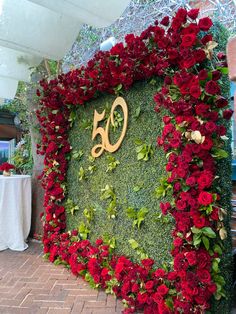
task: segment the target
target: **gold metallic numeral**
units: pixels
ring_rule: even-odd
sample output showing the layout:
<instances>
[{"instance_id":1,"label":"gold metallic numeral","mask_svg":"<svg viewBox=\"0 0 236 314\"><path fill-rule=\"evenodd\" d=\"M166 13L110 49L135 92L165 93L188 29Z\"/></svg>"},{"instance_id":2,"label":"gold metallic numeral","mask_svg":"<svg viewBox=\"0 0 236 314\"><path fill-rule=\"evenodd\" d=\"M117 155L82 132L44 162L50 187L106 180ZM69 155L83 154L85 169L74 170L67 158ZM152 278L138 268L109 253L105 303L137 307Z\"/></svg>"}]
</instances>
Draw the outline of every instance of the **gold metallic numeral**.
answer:
<instances>
[{"instance_id":1,"label":"gold metallic numeral","mask_svg":"<svg viewBox=\"0 0 236 314\"><path fill-rule=\"evenodd\" d=\"M98 134L101 136L101 144L98 144L93 147L91 151L92 156L95 158L99 157L104 151L105 150L112 153L116 151L120 146L123 140L126 133L128 121L128 109L127 105L125 101L122 97L118 97L113 103L111 110L111 112L106 124L105 131L102 127L98 127L98 123L104 119L105 115L105 109L100 115L95 109L94 114L94 120L93 125L92 140L94 140ZM120 138L119 139L115 144L111 144L109 138L109 133L110 121L113 126L114 126L114 111L119 105L122 109L124 118L124 122Z\"/></svg>"}]
</instances>

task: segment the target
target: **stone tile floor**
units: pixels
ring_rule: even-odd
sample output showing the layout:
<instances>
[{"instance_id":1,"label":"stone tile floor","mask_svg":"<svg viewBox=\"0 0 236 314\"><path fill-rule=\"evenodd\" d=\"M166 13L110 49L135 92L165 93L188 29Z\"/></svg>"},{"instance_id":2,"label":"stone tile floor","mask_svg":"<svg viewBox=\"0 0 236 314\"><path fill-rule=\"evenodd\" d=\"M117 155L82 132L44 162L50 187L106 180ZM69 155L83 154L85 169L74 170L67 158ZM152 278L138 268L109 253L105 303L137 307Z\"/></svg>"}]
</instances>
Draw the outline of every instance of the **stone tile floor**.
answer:
<instances>
[{"instance_id":1,"label":"stone tile floor","mask_svg":"<svg viewBox=\"0 0 236 314\"><path fill-rule=\"evenodd\" d=\"M0 252L0 313L3 314L58 314L65 314L69 313L76 314L111 314L122 313L123 307L121 301L116 300L113 296L104 294L104 292L91 289L88 284L81 279L74 276L66 269L61 266L56 266L42 259L42 248L40 244L36 242L30 242L27 250L23 252L18 252L7 250Z\"/></svg>"}]
</instances>

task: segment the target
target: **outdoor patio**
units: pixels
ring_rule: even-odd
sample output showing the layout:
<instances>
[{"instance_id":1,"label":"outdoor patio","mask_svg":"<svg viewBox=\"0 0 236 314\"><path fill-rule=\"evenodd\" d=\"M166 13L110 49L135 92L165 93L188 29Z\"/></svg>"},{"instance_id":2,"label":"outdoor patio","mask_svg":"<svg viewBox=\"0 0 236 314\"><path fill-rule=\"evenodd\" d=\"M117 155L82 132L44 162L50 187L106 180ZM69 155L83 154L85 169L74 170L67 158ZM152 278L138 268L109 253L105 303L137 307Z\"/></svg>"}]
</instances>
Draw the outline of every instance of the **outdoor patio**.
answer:
<instances>
[{"instance_id":1,"label":"outdoor patio","mask_svg":"<svg viewBox=\"0 0 236 314\"><path fill-rule=\"evenodd\" d=\"M103 291L94 290L89 287L89 285L80 278L73 276L68 270L61 266L56 266L49 262L42 259L42 246L37 242L30 242L28 250L21 252L7 250L0 252L0 314L16 313L25 314L51 314L55 313L60 314L72 313L91 314L122 313L122 305L121 301L117 301L114 296L108 295Z\"/></svg>"}]
</instances>

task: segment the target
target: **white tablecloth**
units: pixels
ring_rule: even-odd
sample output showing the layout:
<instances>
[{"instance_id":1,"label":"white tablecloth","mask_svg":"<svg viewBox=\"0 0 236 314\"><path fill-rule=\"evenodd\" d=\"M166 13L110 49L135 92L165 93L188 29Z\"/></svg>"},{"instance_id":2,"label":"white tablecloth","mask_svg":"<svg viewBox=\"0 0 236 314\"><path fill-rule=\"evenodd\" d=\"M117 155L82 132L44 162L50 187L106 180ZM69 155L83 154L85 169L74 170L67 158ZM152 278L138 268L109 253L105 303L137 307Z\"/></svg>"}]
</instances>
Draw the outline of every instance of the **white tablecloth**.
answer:
<instances>
[{"instance_id":1,"label":"white tablecloth","mask_svg":"<svg viewBox=\"0 0 236 314\"><path fill-rule=\"evenodd\" d=\"M0 251L10 248L9 249L17 251L21 251L25 250L28 246L25 242L29 234L31 222L31 177L27 175L13 175L9 177L4 176L0 174Z\"/></svg>"}]
</instances>

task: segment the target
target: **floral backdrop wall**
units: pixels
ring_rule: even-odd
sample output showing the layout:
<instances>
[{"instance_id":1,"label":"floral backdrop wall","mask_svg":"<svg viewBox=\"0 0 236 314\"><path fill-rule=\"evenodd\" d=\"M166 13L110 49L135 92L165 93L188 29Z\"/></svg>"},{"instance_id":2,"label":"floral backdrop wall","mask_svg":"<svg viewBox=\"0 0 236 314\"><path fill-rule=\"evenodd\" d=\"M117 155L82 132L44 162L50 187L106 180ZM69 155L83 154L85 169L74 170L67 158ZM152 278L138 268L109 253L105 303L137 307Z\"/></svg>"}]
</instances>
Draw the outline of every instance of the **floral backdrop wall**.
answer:
<instances>
[{"instance_id":1,"label":"floral backdrop wall","mask_svg":"<svg viewBox=\"0 0 236 314\"><path fill-rule=\"evenodd\" d=\"M44 225L43 243L45 255L51 262L67 265L75 275L82 275L93 287L101 287L123 299L127 314L143 309L145 313L202 313L214 311L213 297L219 301L215 308L220 313L229 313L230 297L222 309L220 305L228 293L230 273L230 267L223 269L223 264L230 266L230 245L228 229L230 177L229 172L229 139L227 135L227 121L232 117L232 110L228 109L228 103L222 92L222 80L227 71L224 52L214 53L217 43L210 32L212 21L207 17L198 19L198 10L180 8L172 19L166 17L147 28L138 36L131 34L126 36L125 44L119 43L108 52L97 52L87 66L61 75L49 82L43 80L38 95L40 99L40 108L37 113L41 125L42 145L38 147L38 152L45 155L44 163L45 167L41 178L45 191L44 207L46 212L41 215ZM68 192L67 173L69 160L83 158L83 151L72 149L70 142L69 131L77 119L76 107L84 109L92 104L89 101L105 93L120 95L131 88L136 81L146 81L155 85L155 80L162 80L162 85L154 89L153 98L155 103L153 113L159 126L162 111L162 127L161 134L157 134L156 145L163 150L166 159L165 175L162 180L157 176L158 187L156 193L160 196L170 195L170 199L160 203L161 219L171 216L174 221L171 237L173 241L170 250L172 265L159 265L142 250L135 238L130 243L132 248L138 252L140 262L128 256L118 255L115 250L115 242L111 236L98 238L91 242L87 223L93 221L94 207L85 208L83 214L86 219L78 228L66 231L67 213L74 214L79 208L72 193ZM112 187L108 184L101 188L101 200L107 200L106 214L110 220L116 219L117 207L117 197ZM127 213L132 222L133 227L141 230L149 213L146 207L133 208L128 206ZM142 139L136 141L137 159L147 164L157 149ZM88 169L80 166L77 185L96 169L91 157L91 164ZM111 155L106 169L118 171L120 161ZM122 113L117 111L113 118L114 127L122 123ZM84 128L91 128L89 121L82 121ZM107 131L100 127L99 132L102 138ZM224 175L217 170L224 165ZM138 103L136 116L139 115ZM100 120L106 119L105 114ZM86 131L81 128L81 133Z\"/></svg>"}]
</instances>

